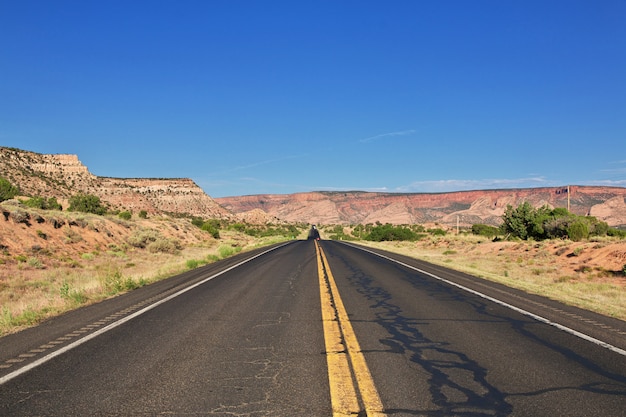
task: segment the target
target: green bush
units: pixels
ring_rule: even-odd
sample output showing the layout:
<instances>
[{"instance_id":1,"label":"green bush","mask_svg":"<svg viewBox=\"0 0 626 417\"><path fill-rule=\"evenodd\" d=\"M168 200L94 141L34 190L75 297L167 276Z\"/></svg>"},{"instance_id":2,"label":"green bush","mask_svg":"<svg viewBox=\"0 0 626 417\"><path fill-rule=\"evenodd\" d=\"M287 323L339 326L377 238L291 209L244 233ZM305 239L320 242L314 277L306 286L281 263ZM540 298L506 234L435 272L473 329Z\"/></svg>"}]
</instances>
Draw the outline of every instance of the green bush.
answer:
<instances>
[{"instance_id":1,"label":"green bush","mask_svg":"<svg viewBox=\"0 0 626 417\"><path fill-rule=\"evenodd\" d=\"M70 205L68 209L70 211L75 211L94 214L99 215L103 215L106 213L107 209L102 203L99 197L92 195L81 193L72 196L69 201Z\"/></svg>"},{"instance_id":2,"label":"green bush","mask_svg":"<svg viewBox=\"0 0 626 417\"><path fill-rule=\"evenodd\" d=\"M369 234L365 236L365 240L381 242L382 241L417 241L421 236L409 228L404 226L394 226L390 224L386 224L384 225L379 225L372 228Z\"/></svg>"},{"instance_id":3,"label":"green bush","mask_svg":"<svg viewBox=\"0 0 626 417\"><path fill-rule=\"evenodd\" d=\"M576 241L580 241L589 237L589 229L587 223L583 221L578 220L571 224L568 228L568 235L571 240Z\"/></svg>"},{"instance_id":4,"label":"green bush","mask_svg":"<svg viewBox=\"0 0 626 417\"><path fill-rule=\"evenodd\" d=\"M51 197L47 199L43 197L32 197L22 203L28 207L46 210L62 210L62 206L60 205L55 197Z\"/></svg>"},{"instance_id":5,"label":"green bush","mask_svg":"<svg viewBox=\"0 0 626 417\"><path fill-rule=\"evenodd\" d=\"M138 215L140 217L138 218L147 219L147 211L145 210L141 210Z\"/></svg>"},{"instance_id":6,"label":"green bush","mask_svg":"<svg viewBox=\"0 0 626 417\"><path fill-rule=\"evenodd\" d=\"M9 181L4 178L0 177L0 202L11 199L19 194L19 188L10 183Z\"/></svg>"},{"instance_id":7,"label":"green bush","mask_svg":"<svg viewBox=\"0 0 626 417\"><path fill-rule=\"evenodd\" d=\"M472 234L491 238L497 236L499 233L499 228L493 226L482 224L474 224L471 229L472 233Z\"/></svg>"},{"instance_id":8,"label":"green bush","mask_svg":"<svg viewBox=\"0 0 626 417\"><path fill-rule=\"evenodd\" d=\"M191 259L186 261L186 266L189 270L197 268L199 265L200 267L200 261L193 259Z\"/></svg>"},{"instance_id":9,"label":"green bush","mask_svg":"<svg viewBox=\"0 0 626 417\"><path fill-rule=\"evenodd\" d=\"M216 239L220 239L220 235L219 231L221 228L221 221L217 219L213 219L205 221L201 218L192 218L191 223L202 230L212 234L210 235Z\"/></svg>"},{"instance_id":10,"label":"green bush","mask_svg":"<svg viewBox=\"0 0 626 417\"><path fill-rule=\"evenodd\" d=\"M502 232L521 239L533 239L538 240L560 238L568 238L575 241L579 241L593 236L618 235L607 224L591 216L578 216L563 208L550 209L547 205L536 209L527 201L514 208L509 205L505 211L501 228Z\"/></svg>"},{"instance_id":11,"label":"green bush","mask_svg":"<svg viewBox=\"0 0 626 417\"><path fill-rule=\"evenodd\" d=\"M220 238L220 234L219 229L213 223L209 222L206 222L201 226L201 230L208 232L213 238L218 239Z\"/></svg>"},{"instance_id":12,"label":"green bush","mask_svg":"<svg viewBox=\"0 0 626 417\"><path fill-rule=\"evenodd\" d=\"M124 220L130 220L132 217L132 213L129 211L123 211L118 214L118 217Z\"/></svg>"},{"instance_id":13,"label":"green bush","mask_svg":"<svg viewBox=\"0 0 626 417\"><path fill-rule=\"evenodd\" d=\"M238 246L236 247L225 245L221 245L218 249L219 255L222 259L227 258L235 254L240 252L242 248Z\"/></svg>"}]
</instances>

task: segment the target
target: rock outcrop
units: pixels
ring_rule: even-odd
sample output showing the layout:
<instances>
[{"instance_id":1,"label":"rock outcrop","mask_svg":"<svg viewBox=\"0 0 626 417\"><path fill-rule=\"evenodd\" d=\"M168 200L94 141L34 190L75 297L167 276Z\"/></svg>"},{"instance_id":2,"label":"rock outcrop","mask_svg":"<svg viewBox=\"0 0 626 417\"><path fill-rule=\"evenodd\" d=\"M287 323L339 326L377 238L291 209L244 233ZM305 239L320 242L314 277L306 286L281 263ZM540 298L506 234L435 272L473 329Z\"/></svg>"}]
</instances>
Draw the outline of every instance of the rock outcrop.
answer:
<instances>
[{"instance_id":1,"label":"rock outcrop","mask_svg":"<svg viewBox=\"0 0 626 417\"><path fill-rule=\"evenodd\" d=\"M565 186L539 188L465 191L461 192L404 194L356 192L315 192L286 195L263 195L217 198L216 201L226 208L237 213L260 209L285 221L318 224L362 224L379 222L396 224L433 223L467 226L478 223L499 225L508 204L515 207L526 200L535 206L563 207L578 215L592 215L614 227L626 226L626 187Z\"/></svg>"},{"instance_id":2,"label":"rock outcrop","mask_svg":"<svg viewBox=\"0 0 626 417\"><path fill-rule=\"evenodd\" d=\"M66 207L69 197L80 192L97 196L112 209L138 211L144 210L151 214L187 215L208 218L232 219L236 217L218 204L190 179L183 178L175 179L129 179L94 176L80 161L76 155L49 155L9 148L0 148L0 175L19 187L23 195L55 197Z\"/></svg>"}]
</instances>

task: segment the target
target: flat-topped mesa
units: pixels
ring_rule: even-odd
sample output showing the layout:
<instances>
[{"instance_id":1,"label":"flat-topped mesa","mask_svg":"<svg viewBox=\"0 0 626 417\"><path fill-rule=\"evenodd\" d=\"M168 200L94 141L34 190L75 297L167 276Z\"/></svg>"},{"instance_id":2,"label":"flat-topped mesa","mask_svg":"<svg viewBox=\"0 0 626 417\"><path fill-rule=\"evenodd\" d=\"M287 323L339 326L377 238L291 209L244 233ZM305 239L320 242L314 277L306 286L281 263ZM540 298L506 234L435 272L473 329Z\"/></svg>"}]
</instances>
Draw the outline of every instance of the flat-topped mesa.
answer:
<instances>
[{"instance_id":1,"label":"flat-topped mesa","mask_svg":"<svg viewBox=\"0 0 626 417\"><path fill-rule=\"evenodd\" d=\"M35 171L36 171L46 174L59 174L70 175L75 174L86 175L94 178L95 176L89 172L87 167L79 160L77 155L67 154L41 154L41 162L33 162L30 167Z\"/></svg>"},{"instance_id":2,"label":"flat-topped mesa","mask_svg":"<svg viewBox=\"0 0 626 417\"><path fill-rule=\"evenodd\" d=\"M129 179L121 178L101 177L94 175L82 164L77 155L67 154L42 154L11 148L0 147L0 175L19 187L22 195L29 196L55 197L66 207L70 197L81 192L97 196L113 210L129 210L133 212L145 211L152 214L190 215L205 218L233 218L233 214L219 205L192 180L187 178L133 178Z\"/></svg>"},{"instance_id":3,"label":"flat-topped mesa","mask_svg":"<svg viewBox=\"0 0 626 417\"><path fill-rule=\"evenodd\" d=\"M284 221L295 222L307 222L315 224L363 224L380 222L393 224L436 223L452 226L470 226L479 222L496 226L501 224L503 215L508 205L515 207L526 201L537 207L545 206L566 208L578 215L592 215L614 227L626 225L626 187L566 186L519 189L476 190L440 193L381 193L350 191L342 192L313 192L284 195L268 194L236 197L224 197L215 199L219 204L237 214L259 209Z\"/></svg>"}]
</instances>

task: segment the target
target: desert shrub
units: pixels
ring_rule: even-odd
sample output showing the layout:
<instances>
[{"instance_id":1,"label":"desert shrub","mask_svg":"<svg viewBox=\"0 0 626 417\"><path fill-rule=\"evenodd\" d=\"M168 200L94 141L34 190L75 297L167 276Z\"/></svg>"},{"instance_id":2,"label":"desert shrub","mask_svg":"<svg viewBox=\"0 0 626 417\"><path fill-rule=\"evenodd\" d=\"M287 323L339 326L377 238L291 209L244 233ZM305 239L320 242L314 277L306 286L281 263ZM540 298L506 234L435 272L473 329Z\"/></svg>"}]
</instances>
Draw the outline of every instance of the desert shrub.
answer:
<instances>
[{"instance_id":1,"label":"desert shrub","mask_svg":"<svg viewBox=\"0 0 626 417\"><path fill-rule=\"evenodd\" d=\"M474 224L471 229L472 233L472 234L491 238L498 235L499 233L499 228L492 226L484 224Z\"/></svg>"},{"instance_id":2,"label":"desert shrub","mask_svg":"<svg viewBox=\"0 0 626 417\"><path fill-rule=\"evenodd\" d=\"M446 235L446 231L440 228L436 228L432 229L428 229L427 232L435 236L444 236Z\"/></svg>"},{"instance_id":3,"label":"desert shrub","mask_svg":"<svg viewBox=\"0 0 626 417\"><path fill-rule=\"evenodd\" d=\"M140 218L145 219L147 218L147 214L148 214L146 210L141 210L138 215L139 217Z\"/></svg>"},{"instance_id":4,"label":"desert shrub","mask_svg":"<svg viewBox=\"0 0 626 417\"><path fill-rule=\"evenodd\" d=\"M3 201L8 200L13 198L19 194L19 188L11 183L3 177L0 177L0 202Z\"/></svg>"},{"instance_id":5,"label":"desert shrub","mask_svg":"<svg viewBox=\"0 0 626 417\"><path fill-rule=\"evenodd\" d=\"M210 235L216 239L220 239L220 235L219 231L221 228L221 221L217 219L211 219L206 221L201 218L192 218L191 223L202 230L212 234Z\"/></svg>"},{"instance_id":6,"label":"desert shrub","mask_svg":"<svg viewBox=\"0 0 626 417\"><path fill-rule=\"evenodd\" d=\"M124 220L130 220L132 217L132 213L129 211L123 211L118 214L118 217Z\"/></svg>"},{"instance_id":7,"label":"desert shrub","mask_svg":"<svg viewBox=\"0 0 626 417\"><path fill-rule=\"evenodd\" d=\"M106 276L101 280L101 284L105 292L110 295L114 295L125 291L129 291L140 287L146 284L145 280L136 281L129 277L124 277L120 271L117 270L112 273Z\"/></svg>"},{"instance_id":8,"label":"desert shrub","mask_svg":"<svg viewBox=\"0 0 626 417\"><path fill-rule=\"evenodd\" d=\"M25 211L21 210L15 210L10 213L10 216L12 220L16 223L21 223L28 224L30 219L30 214Z\"/></svg>"},{"instance_id":9,"label":"desert shrub","mask_svg":"<svg viewBox=\"0 0 626 417\"><path fill-rule=\"evenodd\" d=\"M568 235L571 240L576 241L580 241L589 237L589 229L587 223L583 221L578 220L569 225L568 230Z\"/></svg>"},{"instance_id":10,"label":"desert shrub","mask_svg":"<svg viewBox=\"0 0 626 417\"><path fill-rule=\"evenodd\" d=\"M160 238L148 244L146 248L150 253L156 253L160 252L165 253L176 254L182 247L179 242L175 239Z\"/></svg>"},{"instance_id":11,"label":"desert shrub","mask_svg":"<svg viewBox=\"0 0 626 417\"><path fill-rule=\"evenodd\" d=\"M81 235L75 231L68 227L69 228L66 228L64 232L65 236L65 242L68 243L77 243L83 241L83 239Z\"/></svg>"},{"instance_id":12,"label":"desert shrub","mask_svg":"<svg viewBox=\"0 0 626 417\"><path fill-rule=\"evenodd\" d=\"M220 238L220 235L219 228L215 226L215 224L211 222L206 222L201 226L201 230L208 232L213 238L218 239Z\"/></svg>"},{"instance_id":13,"label":"desert shrub","mask_svg":"<svg viewBox=\"0 0 626 417\"><path fill-rule=\"evenodd\" d=\"M103 215L106 213L107 209L102 203L98 196L81 193L72 196L69 201L70 205L68 209L70 211L75 211L94 214L99 215Z\"/></svg>"},{"instance_id":14,"label":"desert shrub","mask_svg":"<svg viewBox=\"0 0 626 417\"><path fill-rule=\"evenodd\" d=\"M22 203L28 207L39 209L48 210L62 210L62 206L60 205L55 197L51 197L47 199L43 197L37 197L32 197Z\"/></svg>"},{"instance_id":15,"label":"desert shrub","mask_svg":"<svg viewBox=\"0 0 626 417\"><path fill-rule=\"evenodd\" d=\"M135 231L132 235L127 238L127 243L134 247L141 248L145 248L151 243L162 238L158 231L151 229L143 229L141 230Z\"/></svg>"},{"instance_id":16,"label":"desert shrub","mask_svg":"<svg viewBox=\"0 0 626 417\"><path fill-rule=\"evenodd\" d=\"M390 224L386 224L384 225L378 225L372 228L369 234L365 236L365 240L381 242L382 241L414 241L420 238L418 234L409 228L404 226L394 226Z\"/></svg>"},{"instance_id":17,"label":"desert shrub","mask_svg":"<svg viewBox=\"0 0 626 417\"><path fill-rule=\"evenodd\" d=\"M626 231L615 228L609 228L607 231L607 235L613 237L626 238Z\"/></svg>"}]
</instances>

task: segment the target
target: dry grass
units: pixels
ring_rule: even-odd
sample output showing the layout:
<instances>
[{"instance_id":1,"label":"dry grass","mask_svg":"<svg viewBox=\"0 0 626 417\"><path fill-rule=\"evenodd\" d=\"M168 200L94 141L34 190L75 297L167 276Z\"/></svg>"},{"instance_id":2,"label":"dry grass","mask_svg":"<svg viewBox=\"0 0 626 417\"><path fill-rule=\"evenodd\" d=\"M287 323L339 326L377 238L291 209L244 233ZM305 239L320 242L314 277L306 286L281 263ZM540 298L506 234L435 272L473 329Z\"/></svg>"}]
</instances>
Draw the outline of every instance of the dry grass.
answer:
<instances>
[{"instance_id":1,"label":"dry grass","mask_svg":"<svg viewBox=\"0 0 626 417\"><path fill-rule=\"evenodd\" d=\"M399 253L461 271L509 286L613 317L626 320L626 277L622 271L626 262L626 242L608 239L586 242L555 241L539 242L493 242L476 236L466 235L449 235L442 237L435 237L416 242L384 242L380 243L366 242L361 243Z\"/></svg>"},{"instance_id":2,"label":"dry grass","mask_svg":"<svg viewBox=\"0 0 626 417\"><path fill-rule=\"evenodd\" d=\"M153 218L149 220L125 221L115 217L71 214L63 212L40 212L46 219L38 222L37 210L30 210L30 223L18 223L0 218L0 336L38 323L47 318L80 306L95 302L227 257L243 251L285 239L279 238L258 239L233 231L220 231L221 239L216 240L186 220ZM10 206L2 205L3 210L16 210Z\"/></svg>"}]
</instances>

